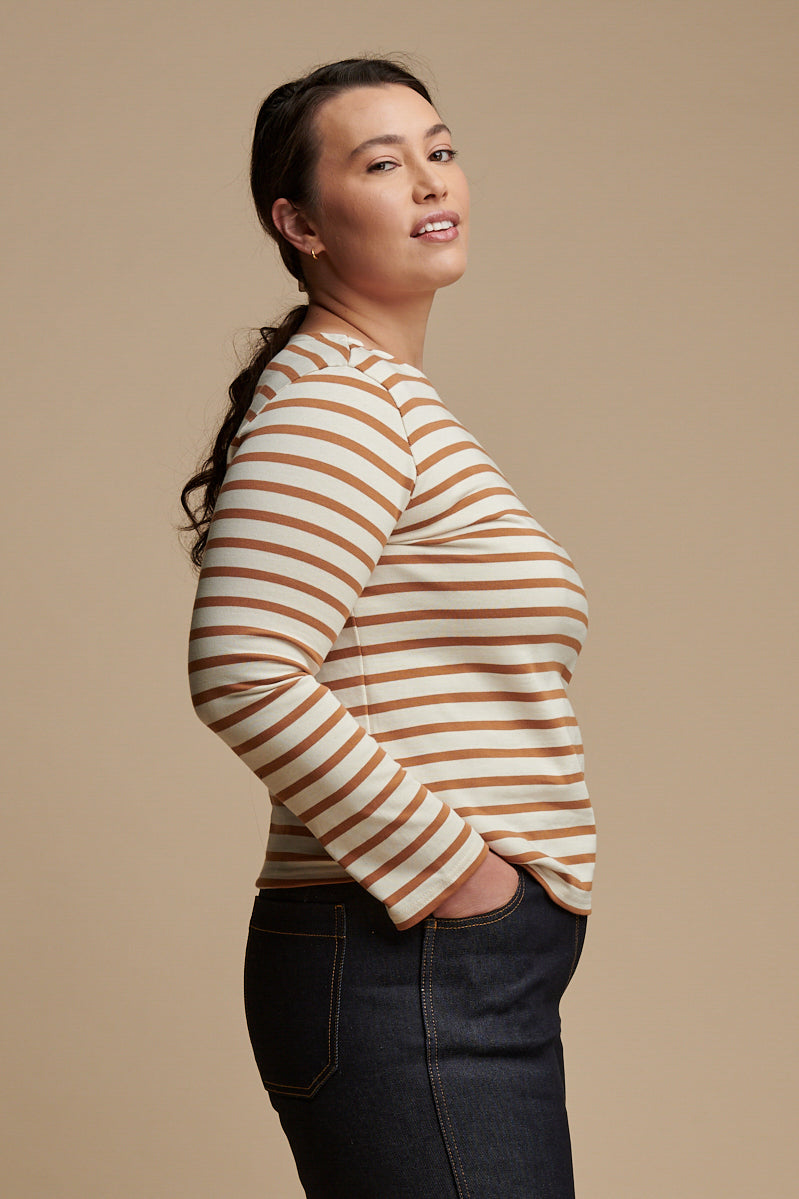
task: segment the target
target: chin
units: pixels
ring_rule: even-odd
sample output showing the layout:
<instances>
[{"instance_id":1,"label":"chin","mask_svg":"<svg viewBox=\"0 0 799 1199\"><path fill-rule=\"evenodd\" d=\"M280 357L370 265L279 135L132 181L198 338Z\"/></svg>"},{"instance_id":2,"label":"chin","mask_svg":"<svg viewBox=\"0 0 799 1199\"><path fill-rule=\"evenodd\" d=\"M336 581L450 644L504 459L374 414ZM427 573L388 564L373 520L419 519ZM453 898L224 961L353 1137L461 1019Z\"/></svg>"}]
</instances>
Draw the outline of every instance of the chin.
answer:
<instances>
[{"instance_id":1,"label":"chin","mask_svg":"<svg viewBox=\"0 0 799 1199\"><path fill-rule=\"evenodd\" d=\"M442 254L437 261L430 263L425 273L427 279L432 285L435 290L449 286L459 280L465 272L467 264L467 256L464 247L458 246L457 251L449 254Z\"/></svg>"},{"instance_id":2,"label":"chin","mask_svg":"<svg viewBox=\"0 0 799 1199\"><path fill-rule=\"evenodd\" d=\"M467 264L465 258L459 262L451 264L450 268L441 271L441 279L436 283L437 288L446 287L460 280L465 272Z\"/></svg>"}]
</instances>

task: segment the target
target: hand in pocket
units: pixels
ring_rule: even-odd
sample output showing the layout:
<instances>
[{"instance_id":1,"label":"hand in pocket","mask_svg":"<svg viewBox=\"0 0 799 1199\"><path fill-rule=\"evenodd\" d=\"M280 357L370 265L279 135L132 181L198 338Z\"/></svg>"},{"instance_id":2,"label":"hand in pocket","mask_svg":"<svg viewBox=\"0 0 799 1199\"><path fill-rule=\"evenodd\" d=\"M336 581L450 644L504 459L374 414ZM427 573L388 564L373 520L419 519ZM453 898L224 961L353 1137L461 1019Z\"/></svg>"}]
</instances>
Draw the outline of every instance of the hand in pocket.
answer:
<instances>
[{"instance_id":1,"label":"hand in pocket","mask_svg":"<svg viewBox=\"0 0 799 1199\"><path fill-rule=\"evenodd\" d=\"M493 851L489 851L488 855L474 873L431 914L435 917L445 919L459 919L464 917L480 915L503 906L512 898L519 884L519 874L515 867Z\"/></svg>"}]
</instances>

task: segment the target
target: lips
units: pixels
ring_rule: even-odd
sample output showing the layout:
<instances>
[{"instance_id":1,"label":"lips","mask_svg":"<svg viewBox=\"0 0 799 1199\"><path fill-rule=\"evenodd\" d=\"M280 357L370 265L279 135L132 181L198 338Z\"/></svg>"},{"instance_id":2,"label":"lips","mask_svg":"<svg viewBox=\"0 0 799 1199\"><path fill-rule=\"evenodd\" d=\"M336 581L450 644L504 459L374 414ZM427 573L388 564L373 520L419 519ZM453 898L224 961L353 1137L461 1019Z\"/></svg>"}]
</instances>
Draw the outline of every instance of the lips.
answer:
<instances>
[{"instance_id":1,"label":"lips","mask_svg":"<svg viewBox=\"0 0 799 1199\"><path fill-rule=\"evenodd\" d=\"M410 237L419 237L425 232L437 231L457 226L460 222L460 216L454 211L440 211L428 214L417 222L411 233Z\"/></svg>"}]
</instances>

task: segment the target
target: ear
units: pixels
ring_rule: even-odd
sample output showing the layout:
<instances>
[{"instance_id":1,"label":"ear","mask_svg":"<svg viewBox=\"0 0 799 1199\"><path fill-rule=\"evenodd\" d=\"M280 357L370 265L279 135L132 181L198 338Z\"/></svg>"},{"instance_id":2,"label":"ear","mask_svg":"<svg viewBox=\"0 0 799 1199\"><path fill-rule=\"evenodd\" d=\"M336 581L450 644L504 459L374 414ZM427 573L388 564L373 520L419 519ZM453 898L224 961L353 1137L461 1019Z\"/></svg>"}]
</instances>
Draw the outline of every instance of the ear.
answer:
<instances>
[{"instance_id":1,"label":"ear","mask_svg":"<svg viewBox=\"0 0 799 1199\"><path fill-rule=\"evenodd\" d=\"M272 207L272 218L275 225L284 238L300 252L309 255L314 251L318 254L324 249L324 245L314 229L301 211L285 198L280 198L275 201Z\"/></svg>"}]
</instances>

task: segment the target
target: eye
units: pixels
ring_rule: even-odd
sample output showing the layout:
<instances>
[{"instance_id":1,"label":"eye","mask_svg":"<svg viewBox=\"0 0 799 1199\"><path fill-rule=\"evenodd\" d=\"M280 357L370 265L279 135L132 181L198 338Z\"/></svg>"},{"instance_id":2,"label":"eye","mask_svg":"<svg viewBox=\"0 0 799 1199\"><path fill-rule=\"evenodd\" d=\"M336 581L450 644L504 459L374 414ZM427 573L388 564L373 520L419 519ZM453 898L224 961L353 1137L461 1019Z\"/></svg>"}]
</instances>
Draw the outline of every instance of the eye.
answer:
<instances>
[{"instance_id":1,"label":"eye","mask_svg":"<svg viewBox=\"0 0 799 1199\"><path fill-rule=\"evenodd\" d=\"M396 166L398 165L391 160L381 160L372 164L367 168L368 172L380 172Z\"/></svg>"},{"instance_id":2,"label":"eye","mask_svg":"<svg viewBox=\"0 0 799 1199\"><path fill-rule=\"evenodd\" d=\"M430 156L434 161L441 162L448 162L452 161L457 157L458 151L449 147L434 150Z\"/></svg>"}]
</instances>

